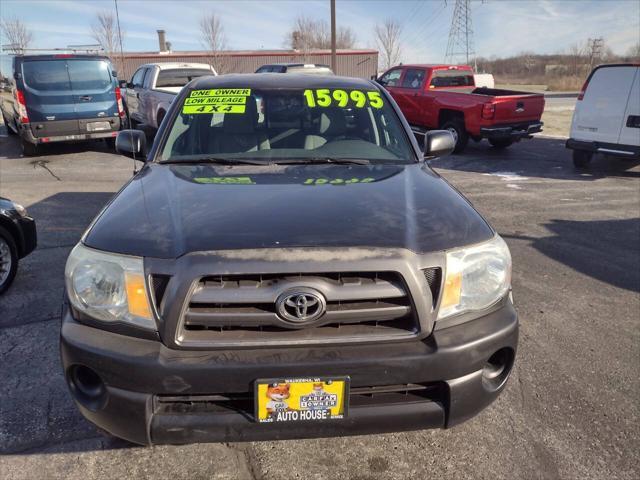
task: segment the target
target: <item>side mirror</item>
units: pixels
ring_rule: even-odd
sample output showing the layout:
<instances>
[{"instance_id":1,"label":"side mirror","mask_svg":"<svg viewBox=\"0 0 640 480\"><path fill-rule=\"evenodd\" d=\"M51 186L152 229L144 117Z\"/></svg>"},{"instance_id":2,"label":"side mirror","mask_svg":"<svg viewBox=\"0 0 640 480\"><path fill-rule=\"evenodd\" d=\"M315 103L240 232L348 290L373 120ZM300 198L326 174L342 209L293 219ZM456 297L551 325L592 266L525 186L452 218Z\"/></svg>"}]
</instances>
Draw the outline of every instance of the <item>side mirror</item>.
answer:
<instances>
[{"instance_id":1,"label":"side mirror","mask_svg":"<svg viewBox=\"0 0 640 480\"><path fill-rule=\"evenodd\" d=\"M128 88L129 83L125 80L119 80L119 87L122 88Z\"/></svg>"},{"instance_id":2,"label":"side mirror","mask_svg":"<svg viewBox=\"0 0 640 480\"><path fill-rule=\"evenodd\" d=\"M129 130L123 130L118 133L115 144L116 151L122 155L144 162L146 161L146 137L144 132L140 130L127 129Z\"/></svg>"},{"instance_id":3,"label":"side mirror","mask_svg":"<svg viewBox=\"0 0 640 480\"><path fill-rule=\"evenodd\" d=\"M424 159L431 159L446 156L452 153L455 147L456 142L452 133L446 130L434 130L426 132L424 140Z\"/></svg>"}]
</instances>

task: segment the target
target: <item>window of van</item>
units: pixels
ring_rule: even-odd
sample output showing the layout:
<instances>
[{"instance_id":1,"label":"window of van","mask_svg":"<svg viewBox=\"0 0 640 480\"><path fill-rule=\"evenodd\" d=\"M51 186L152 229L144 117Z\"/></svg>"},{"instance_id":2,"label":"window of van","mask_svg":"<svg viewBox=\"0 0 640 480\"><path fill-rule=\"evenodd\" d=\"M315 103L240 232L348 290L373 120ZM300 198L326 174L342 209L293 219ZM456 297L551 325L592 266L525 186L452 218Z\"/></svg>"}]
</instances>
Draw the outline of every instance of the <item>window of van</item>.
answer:
<instances>
[{"instance_id":1,"label":"window of van","mask_svg":"<svg viewBox=\"0 0 640 480\"><path fill-rule=\"evenodd\" d=\"M434 70L432 78L429 88L450 87L459 87L474 86L474 78L472 72L460 70Z\"/></svg>"},{"instance_id":2,"label":"window of van","mask_svg":"<svg viewBox=\"0 0 640 480\"><path fill-rule=\"evenodd\" d=\"M25 61L22 65L22 70L23 80L26 86L32 89L40 91L53 91L70 90L70 82L65 60L45 60L41 61Z\"/></svg>"},{"instance_id":3,"label":"window of van","mask_svg":"<svg viewBox=\"0 0 640 480\"><path fill-rule=\"evenodd\" d=\"M67 64L72 87L73 90L90 90L103 91L109 89L112 85L112 80L109 65L106 61L98 60L69 60Z\"/></svg>"}]
</instances>

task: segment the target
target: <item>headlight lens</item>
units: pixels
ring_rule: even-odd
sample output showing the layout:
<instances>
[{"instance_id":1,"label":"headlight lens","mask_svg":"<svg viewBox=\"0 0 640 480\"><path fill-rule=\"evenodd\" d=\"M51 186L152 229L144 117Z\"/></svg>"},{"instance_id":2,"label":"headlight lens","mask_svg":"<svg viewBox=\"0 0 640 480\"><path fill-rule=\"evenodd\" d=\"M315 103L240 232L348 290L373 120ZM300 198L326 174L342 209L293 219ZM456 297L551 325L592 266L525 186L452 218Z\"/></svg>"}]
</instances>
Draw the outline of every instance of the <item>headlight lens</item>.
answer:
<instances>
[{"instance_id":1,"label":"headlight lens","mask_svg":"<svg viewBox=\"0 0 640 480\"><path fill-rule=\"evenodd\" d=\"M23 206L14 202L13 201L13 206L14 208L18 213L21 217L26 217L28 214L26 208Z\"/></svg>"},{"instance_id":2,"label":"headlight lens","mask_svg":"<svg viewBox=\"0 0 640 480\"><path fill-rule=\"evenodd\" d=\"M496 235L492 240L483 244L448 252L446 256L446 274L442 299L438 315L438 319L469 311L478 310L488 307L499 300L509 291L511 284L511 257L508 247L502 238Z\"/></svg>"},{"instance_id":3,"label":"headlight lens","mask_svg":"<svg viewBox=\"0 0 640 480\"><path fill-rule=\"evenodd\" d=\"M123 322L149 329L156 330L155 322L152 315L145 282L142 258L108 253L91 249L79 243L72 251L68 258L65 270L66 285L71 303L75 308L93 318L108 322Z\"/></svg>"}]
</instances>

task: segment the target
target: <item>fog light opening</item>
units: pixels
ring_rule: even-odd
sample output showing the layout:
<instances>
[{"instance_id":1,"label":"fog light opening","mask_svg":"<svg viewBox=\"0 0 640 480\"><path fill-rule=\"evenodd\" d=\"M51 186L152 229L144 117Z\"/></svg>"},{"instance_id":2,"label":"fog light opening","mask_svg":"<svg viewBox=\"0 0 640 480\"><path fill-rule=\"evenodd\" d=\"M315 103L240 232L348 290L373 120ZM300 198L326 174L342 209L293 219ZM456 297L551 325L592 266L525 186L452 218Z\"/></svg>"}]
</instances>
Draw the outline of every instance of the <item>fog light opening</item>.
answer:
<instances>
[{"instance_id":1,"label":"fog light opening","mask_svg":"<svg viewBox=\"0 0 640 480\"><path fill-rule=\"evenodd\" d=\"M495 352L488 360L483 367L482 382L486 389L493 391L500 389L505 383L510 374L513 365L514 357L514 351L510 348L504 348Z\"/></svg>"},{"instance_id":2,"label":"fog light opening","mask_svg":"<svg viewBox=\"0 0 640 480\"><path fill-rule=\"evenodd\" d=\"M70 389L73 395L78 402L86 408L92 411L97 411L105 406L107 398L107 392L104 383L98 374L90 368L82 365L74 365L69 369L67 377Z\"/></svg>"}]
</instances>

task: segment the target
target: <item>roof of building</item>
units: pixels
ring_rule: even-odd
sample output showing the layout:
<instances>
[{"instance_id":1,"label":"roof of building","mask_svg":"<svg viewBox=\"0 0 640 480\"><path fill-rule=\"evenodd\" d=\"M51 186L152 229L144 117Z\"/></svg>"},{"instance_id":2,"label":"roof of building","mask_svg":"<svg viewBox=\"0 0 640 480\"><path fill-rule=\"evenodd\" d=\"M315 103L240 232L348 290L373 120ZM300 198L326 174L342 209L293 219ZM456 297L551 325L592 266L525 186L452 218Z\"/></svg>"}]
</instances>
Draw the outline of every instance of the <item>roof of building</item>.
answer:
<instances>
[{"instance_id":1,"label":"roof of building","mask_svg":"<svg viewBox=\"0 0 640 480\"><path fill-rule=\"evenodd\" d=\"M281 56L304 55L330 55L332 50L313 50L305 52L294 50L233 50L219 52L215 55L230 56ZM124 52L124 57L135 57L139 58L148 57L164 57L171 58L172 56L185 57L193 56L194 57L201 57L210 55L209 51L182 51L160 52ZM337 55L356 55L361 54L365 55L378 54L378 50L366 49L338 49L336 52Z\"/></svg>"}]
</instances>

